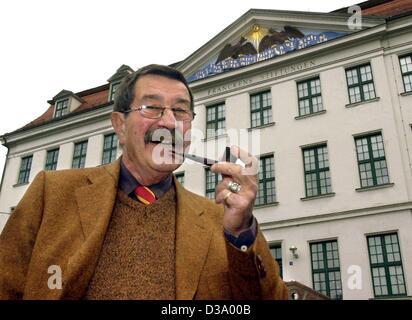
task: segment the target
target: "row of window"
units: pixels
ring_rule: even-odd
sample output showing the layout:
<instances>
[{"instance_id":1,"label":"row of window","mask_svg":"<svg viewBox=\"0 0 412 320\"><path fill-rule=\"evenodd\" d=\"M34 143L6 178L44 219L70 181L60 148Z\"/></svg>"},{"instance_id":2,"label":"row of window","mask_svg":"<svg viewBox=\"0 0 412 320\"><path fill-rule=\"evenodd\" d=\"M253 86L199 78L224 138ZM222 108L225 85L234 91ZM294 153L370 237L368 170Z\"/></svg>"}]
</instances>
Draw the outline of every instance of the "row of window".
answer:
<instances>
[{"instance_id":1,"label":"row of window","mask_svg":"<svg viewBox=\"0 0 412 320\"><path fill-rule=\"evenodd\" d=\"M389 184L390 183L383 142L382 133L376 133L363 136L355 137L355 141L360 182L361 188L366 188ZM327 144L322 144L313 146L302 148L306 198L332 194L332 188ZM276 202L275 165L274 154L259 157L259 190L255 202L255 206L274 203ZM211 172L209 168L205 168L206 193L204 194L210 199L215 199L215 187L222 179L220 175Z\"/></svg>"},{"instance_id":2,"label":"row of window","mask_svg":"<svg viewBox=\"0 0 412 320\"><path fill-rule=\"evenodd\" d=\"M116 159L118 139L116 134L112 133L104 136L103 151L102 160L102 164L106 164L111 162ZM79 142L74 145L74 149L72 161L72 168L84 168L87 152L88 140ZM29 182L29 179L33 155L22 158L17 184L24 184ZM52 150L48 150L46 157L45 170L56 170L57 166L58 159L59 153L59 148L57 148Z\"/></svg>"},{"instance_id":3,"label":"row of window","mask_svg":"<svg viewBox=\"0 0 412 320\"><path fill-rule=\"evenodd\" d=\"M396 296L407 296L405 280L398 237L397 233L391 233L369 236L367 236L367 242L372 279L372 283L375 297ZM331 241L327 241L310 243L310 251L312 275L313 289L334 299L342 299L342 288L338 244L336 239ZM281 244L271 245L271 252L280 267L281 275L283 278L282 261L282 251Z\"/></svg>"},{"instance_id":4,"label":"row of window","mask_svg":"<svg viewBox=\"0 0 412 320\"><path fill-rule=\"evenodd\" d=\"M345 70L349 100L350 104L366 101L376 98L375 88L373 80L371 65L369 63L349 68ZM319 76L306 80L297 82L297 89L299 116L314 114L324 111L321 92L321 85ZM250 96L250 116L252 128L259 127L273 122L272 115L272 100L270 91L264 91ZM219 103L219 104L208 106L206 110L206 137L222 135L225 131L226 126L225 111L225 103ZM412 92L412 54L406 56L400 57L400 63L405 92Z\"/></svg>"}]
</instances>

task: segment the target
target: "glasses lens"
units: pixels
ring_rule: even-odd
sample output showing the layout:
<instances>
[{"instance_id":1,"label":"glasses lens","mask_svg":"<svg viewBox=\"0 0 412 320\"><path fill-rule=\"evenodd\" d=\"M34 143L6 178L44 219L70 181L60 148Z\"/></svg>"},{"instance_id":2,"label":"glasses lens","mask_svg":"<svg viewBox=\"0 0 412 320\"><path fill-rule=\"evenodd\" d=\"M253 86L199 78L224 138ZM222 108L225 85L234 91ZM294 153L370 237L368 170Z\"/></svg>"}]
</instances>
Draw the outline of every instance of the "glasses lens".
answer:
<instances>
[{"instance_id":1,"label":"glasses lens","mask_svg":"<svg viewBox=\"0 0 412 320\"><path fill-rule=\"evenodd\" d=\"M141 115L148 118L160 118L162 114L162 109L161 107L153 106L142 106L140 110Z\"/></svg>"},{"instance_id":2,"label":"glasses lens","mask_svg":"<svg viewBox=\"0 0 412 320\"><path fill-rule=\"evenodd\" d=\"M174 116L177 121L187 121L192 120L192 114L190 111L182 109L174 109Z\"/></svg>"}]
</instances>

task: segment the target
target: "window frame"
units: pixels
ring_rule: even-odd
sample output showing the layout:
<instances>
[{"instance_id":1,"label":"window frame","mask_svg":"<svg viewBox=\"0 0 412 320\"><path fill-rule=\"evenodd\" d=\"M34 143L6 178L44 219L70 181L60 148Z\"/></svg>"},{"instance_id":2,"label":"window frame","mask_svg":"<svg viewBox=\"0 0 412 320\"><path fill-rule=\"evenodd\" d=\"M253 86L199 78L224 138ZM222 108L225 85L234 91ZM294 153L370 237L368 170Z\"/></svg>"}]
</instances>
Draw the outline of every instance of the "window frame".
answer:
<instances>
[{"instance_id":1,"label":"window frame","mask_svg":"<svg viewBox=\"0 0 412 320\"><path fill-rule=\"evenodd\" d=\"M312 280L313 289L315 290L315 273L324 273L325 275L326 292L317 291L331 298L331 293L329 273L335 272L339 272L340 280L340 288L341 294L337 296L334 300L343 300L343 288L342 283L341 264L339 254L339 248L337 239L330 239L332 240L318 241L309 243ZM337 248L336 253L337 251L337 256L339 267L335 267L329 268L328 265L328 258L326 246L329 243L333 244L335 241ZM313 246L318 244L322 244L322 248L323 262L324 268L314 269L313 261Z\"/></svg>"},{"instance_id":2,"label":"window frame","mask_svg":"<svg viewBox=\"0 0 412 320\"><path fill-rule=\"evenodd\" d=\"M64 99L56 101L56 105L55 109L54 118L60 118L69 113L69 102L70 98L65 98L67 99ZM63 107L58 107L61 106Z\"/></svg>"},{"instance_id":3,"label":"window frame","mask_svg":"<svg viewBox=\"0 0 412 320\"><path fill-rule=\"evenodd\" d=\"M299 81L296 82L297 89L298 105L299 117L304 116L315 114L319 112L321 112L325 110L324 108L322 95L322 91L320 77L318 74L318 76L312 77L308 79ZM313 109L313 104L312 99L316 97L320 97L321 98L321 102L322 108L314 113ZM304 97L299 97L299 85L305 84L306 82L308 89L308 95ZM300 102L304 100L308 100L309 102L309 113L306 113L302 114L300 104ZM320 87L319 93L315 94L312 94L311 82L318 80L319 80L319 89Z\"/></svg>"},{"instance_id":4,"label":"window frame","mask_svg":"<svg viewBox=\"0 0 412 320\"><path fill-rule=\"evenodd\" d=\"M282 243L274 243L269 246L270 250L271 253L276 262L278 263L279 267L279 273L281 278L283 279L283 256L282 247ZM277 257L277 253L280 252L280 258Z\"/></svg>"},{"instance_id":5,"label":"window frame","mask_svg":"<svg viewBox=\"0 0 412 320\"><path fill-rule=\"evenodd\" d=\"M56 148L54 149L48 150L46 154L45 170L53 171L57 169L57 167L59 152L60 148ZM52 162L48 162L49 160L49 154L53 154L51 161ZM57 156L56 154L57 152Z\"/></svg>"},{"instance_id":6,"label":"window frame","mask_svg":"<svg viewBox=\"0 0 412 320\"><path fill-rule=\"evenodd\" d=\"M222 103L216 103L212 105L206 106L206 138L216 137L220 135L223 135L226 131L226 106L225 102L220 102ZM209 111L210 110L211 110L214 109L214 113L215 115L214 119L208 119ZM208 125L209 125L212 124L213 126L214 134L210 136L210 132L209 132L211 128L208 129ZM218 111L219 107L223 107L223 117L219 117L219 113ZM222 128L218 128L219 123L222 123L220 122L224 122L224 126ZM218 134L218 130L221 130L225 132L223 132Z\"/></svg>"},{"instance_id":7,"label":"window frame","mask_svg":"<svg viewBox=\"0 0 412 320\"><path fill-rule=\"evenodd\" d=\"M210 200L214 200L216 196L215 191L215 189L217 185L221 180L222 182L222 178L221 174L211 172L210 167L205 167L205 197L209 199ZM208 188L208 175L209 173L214 175L214 187L212 188ZM209 194L210 194L213 193L214 195L213 197L209 197L208 193Z\"/></svg>"},{"instance_id":8,"label":"window frame","mask_svg":"<svg viewBox=\"0 0 412 320\"><path fill-rule=\"evenodd\" d=\"M277 203L276 184L276 180L275 173L276 175L274 154L272 153L273 154L268 154L260 156L259 159L259 170L261 161L263 161L262 168L262 178L261 180L258 173L258 187L259 189L261 183L263 183L264 184L263 189L263 203L257 204L256 201L258 200L259 190L254 204L256 207L273 204ZM273 176L269 178L266 177L266 171L267 173L266 167L267 165L266 160L272 158L273 160ZM268 202L267 187L267 183L269 182L273 182L274 198L273 202Z\"/></svg>"},{"instance_id":9,"label":"window frame","mask_svg":"<svg viewBox=\"0 0 412 320\"><path fill-rule=\"evenodd\" d=\"M114 101L115 95L116 92L119 87L119 86L121 82L122 81L115 81L110 84L109 101L110 102Z\"/></svg>"},{"instance_id":10,"label":"window frame","mask_svg":"<svg viewBox=\"0 0 412 320\"><path fill-rule=\"evenodd\" d=\"M366 242L368 250L369 263L371 275L371 282L375 298L388 297L400 297L407 296L407 288L405 280L405 274L403 266L401 249L400 246L398 232L388 232L390 233L375 234L366 236ZM390 279L389 268L392 266L400 266L402 271L403 283L405 291L405 294L392 294L392 284ZM376 290L374 282L373 272L373 268L379 268L382 267L386 270L385 271L386 284L388 291L388 295L376 295ZM385 236L391 236L395 235L397 239L397 244L399 248L399 262L387 262L387 252L385 240ZM381 242L382 254L384 261L383 263L376 263L372 264L371 257L371 248L369 244L369 239L377 237L381 238Z\"/></svg>"},{"instance_id":11,"label":"window frame","mask_svg":"<svg viewBox=\"0 0 412 320\"><path fill-rule=\"evenodd\" d=\"M19 171L17 179L17 185L20 185L29 183L30 174L32 165L33 157L33 155L27 155L29 156L22 157L21 160ZM27 161L26 163L23 168L23 164L26 159ZM23 177L23 179L20 178Z\"/></svg>"},{"instance_id":12,"label":"window frame","mask_svg":"<svg viewBox=\"0 0 412 320\"><path fill-rule=\"evenodd\" d=\"M304 171L305 191L305 197L308 198L312 197L316 197L333 193L332 186L330 171L329 151L325 142L321 144L308 146L306 147L302 147L303 167ZM308 195L307 176L309 174L316 174L316 182L318 193L315 195ZM315 164L315 169L306 171L305 155L305 151L309 151L310 150L314 150ZM319 168L319 148L326 148L327 156L328 166L324 168ZM321 172L329 172L330 185L325 187L327 188L326 193L322 193L322 189L320 175Z\"/></svg>"},{"instance_id":13,"label":"window frame","mask_svg":"<svg viewBox=\"0 0 412 320\"><path fill-rule=\"evenodd\" d=\"M390 183L390 179L389 172L388 163L386 159L386 155L384 142L382 132L374 132L376 133L371 133L363 135L358 135L354 137L355 143L356 157L358 166L358 170L360 182L360 189L366 188L370 188L388 184ZM377 177L376 173L375 162L382 161L383 159L385 162L388 182L383 183L379 184L377 182ZM382 140L383 149L384 155L383 157L373 158L373 152L371 140L373 136L381 136ZM371 168L373 185L369 186L368 185L364 186L362 182L361 169L361 165L366 163L370 163ZM357 141L363 139L367 139L368 150L369 158L368 160L359 160L359 155L358 150Z\"/></svg>"},{"instance_id":14,"label":"window frame","mask_svg":"<svg viewBox=\"0 0 412 320\"><path fill-rule=\"evenodd\" d=\"M412 64L412 53L408 53L410 54L405 54L401 56L399 56L399 63L401 74L404 89L404 93L408 93L412 92L412 70L407 72L403 73L402 68L401 59L403 59L409 57L411 58L411 66ZM404 79L405 76L407 76L411 77L411 88L410 90L406 90L406 85Z\"/></svg>"},{"instance_id":15,"label":"window frame","mask_svg":"<svg viewBox=\"0 0 412 320\"><path fill-rule=\"evenodd\" d=\"M87 156L88 140L85 140L75 143L73 151L72 164L72 168L75 169L80 169L85 167L86 157ZM80 151L78 156L75 156L76 148L77 145L81 145ZM74 166L75 162L78 158L79 159L79 163L78 166ZM84 158L84 162L82 160L83 156ZM83 166L81 165L82 163L83 162ZM86 145L85 147L83 146Z\"/></svg>"},{"instance_id":16,"label":"window frame","mask_svg":"<svg viewBox=\"0 0 412 320\"><path fill-rule=\"evenodd\" d=\"M347 86L349 101L349 105L360 103L375 99L377 98L376 90L374 82L374 77L371 63L369 62L358 65L346 68L345 71L345 75ZM373 87L374 96L373 98L365 99L365 94L363 89L363 85L368 84L369 84L372 83ZM371 76L371 80L362 81L360 69L367 66L371 67L370 68ZM348 74L346 73L351 70L355 70L357 71L357 75L358 83L356 84L349 85L349 80L347 75ZM358 101L351 101L350 89L355 87L359 87L359 91L361 99Z\"/></svg>"},{"instance_id":17,"label":"window frame","mask_svg":"<svg viewBox=\"0 0 412 320\"><path fill-rule=\"evenodd\" d=\"M104 135L103 144L102 159L101 161L102 165L108 164L111 163L116 160L117 156L118 142L118 138L115 132ZM110 143L110 147L108 148L105 147L107 138L109 138L111 139ZM109 158L108 156L109 162L105 162L105 156L106 152L109 152ZM116 142L115 146L113 146L114 139Z\"/></svg>"},{"instance_id":18,"label":"window frame","mask_svg":"<svg viewBox=\"0 0 412 320\"><path fill-rule=\"evenodd\" d=\"M273 123L273 111L272 106L273 108L272 94L271 89L267 89L269 90L266 90L255 93L249 95L250 113L250 128L257 128ZM259 97L259 107L254 110L252 108L252 98L254 97ZM253 114L256 114L254 113L259 113L260 123L259 125L253 125ZM267 94L270 99L270 105L263 107L263 95L264 95ZM263 116L265 110L270 110L270 120L267 121L269 122L264 122L265 117Z\"/></svg>"}]
</instances>

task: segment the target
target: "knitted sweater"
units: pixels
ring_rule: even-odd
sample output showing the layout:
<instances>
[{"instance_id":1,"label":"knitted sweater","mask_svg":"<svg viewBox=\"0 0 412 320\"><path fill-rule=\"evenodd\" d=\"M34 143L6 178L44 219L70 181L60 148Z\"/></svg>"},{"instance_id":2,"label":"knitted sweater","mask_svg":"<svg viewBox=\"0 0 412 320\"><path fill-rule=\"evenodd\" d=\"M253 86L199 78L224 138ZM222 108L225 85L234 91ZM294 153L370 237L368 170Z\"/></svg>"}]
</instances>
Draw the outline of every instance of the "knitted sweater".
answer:
<instances>
[{"instance_id":1,"label":"knitted sweater","mask_svg":"<svg viewBox=\"0 0 412 320\"><path fill-rule=\"evenodd\" d=\"M175 240L176 208L175 190L172 186L162 197L150 205L145 205L131 199L126 194L119 190L98 263L84 299L175 299Z\"/></svg>"}]
</instances>

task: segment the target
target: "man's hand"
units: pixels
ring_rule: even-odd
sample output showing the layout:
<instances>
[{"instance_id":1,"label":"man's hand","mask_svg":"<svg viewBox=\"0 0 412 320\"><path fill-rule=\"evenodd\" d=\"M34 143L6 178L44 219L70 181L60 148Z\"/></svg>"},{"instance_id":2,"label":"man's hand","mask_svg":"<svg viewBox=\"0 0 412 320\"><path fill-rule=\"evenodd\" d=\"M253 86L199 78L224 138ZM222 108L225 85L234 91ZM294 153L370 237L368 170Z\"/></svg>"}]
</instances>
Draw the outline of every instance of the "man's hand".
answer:
<instances>
[{"instance_id":1,"label":"man's hand","mask_svg":"<svg viewBox=\"0 0 412 320\"><path fill-rule=\"evenodd\" d=\"M219 162L211 167L212 172L222 174L222 181L216 187L216 195L215 200L218 204L223 203L225 208L223 223L225 229L232 233L234 236L238 236L241 232L250 227L254 202L258 191L258 179L257 175L258 169L258 160L247 152L235 146L231 146L231 153L241 160L245 164L245 168L238 164L223 162ZM231 191L228 186L231 181L240 185L240 192Z\"/></svg>"}]
</instances>

